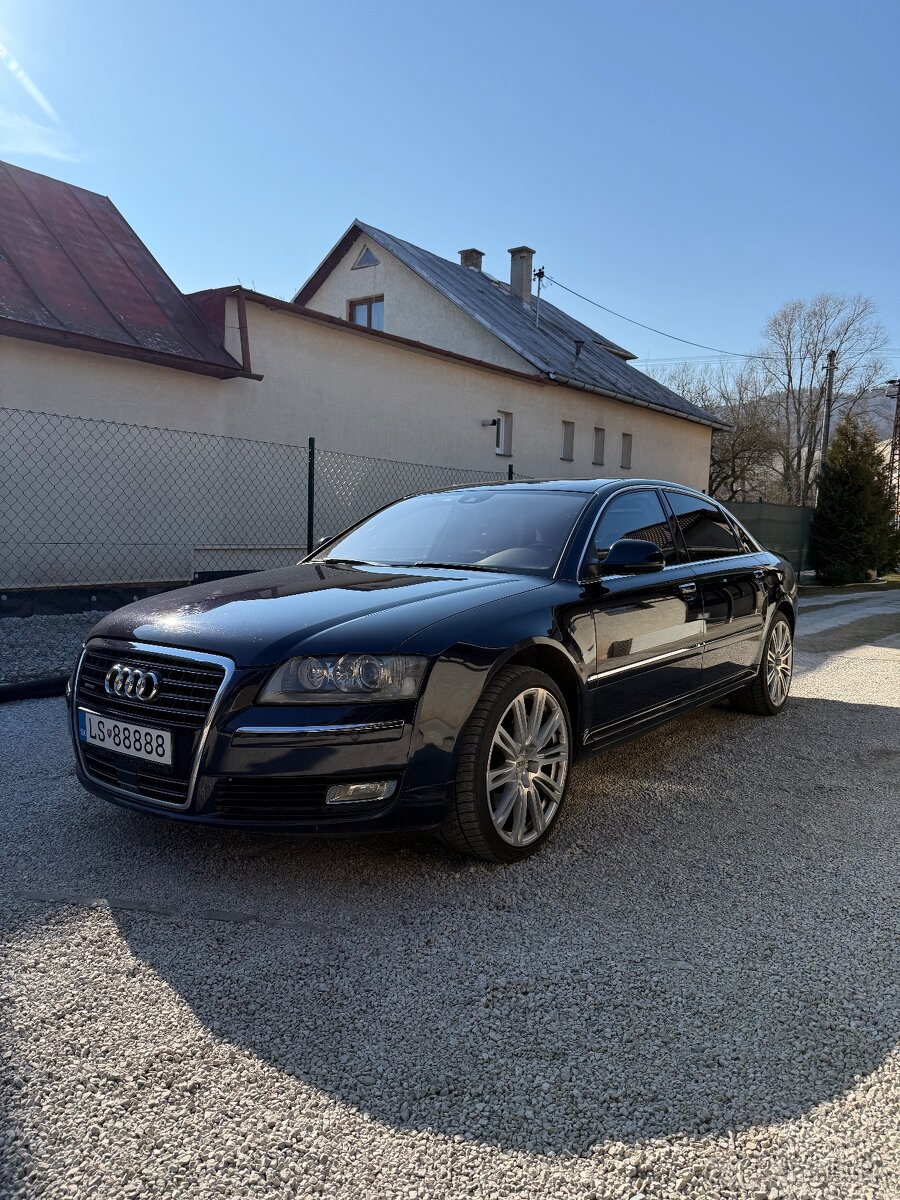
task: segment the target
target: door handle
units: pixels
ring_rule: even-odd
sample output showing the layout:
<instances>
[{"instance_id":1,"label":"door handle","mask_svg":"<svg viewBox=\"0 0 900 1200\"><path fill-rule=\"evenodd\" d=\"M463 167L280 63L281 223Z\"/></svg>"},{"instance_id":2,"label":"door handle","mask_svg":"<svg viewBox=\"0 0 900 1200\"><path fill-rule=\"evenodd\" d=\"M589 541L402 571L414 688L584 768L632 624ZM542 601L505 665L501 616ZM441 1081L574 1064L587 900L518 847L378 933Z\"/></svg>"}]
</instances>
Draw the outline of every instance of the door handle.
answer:
<instances>
[{"instance_id":1,"label":"door handle","mask_svg":"<svg viewBox=\"0 0 900 1200\"><path fill-rule=\"evenodd\" d=\"M678 588L681 594L686 597L694 597L697 593L697 587L696 583L688 582L679 584Z\"/></svg>"}]
</instances>

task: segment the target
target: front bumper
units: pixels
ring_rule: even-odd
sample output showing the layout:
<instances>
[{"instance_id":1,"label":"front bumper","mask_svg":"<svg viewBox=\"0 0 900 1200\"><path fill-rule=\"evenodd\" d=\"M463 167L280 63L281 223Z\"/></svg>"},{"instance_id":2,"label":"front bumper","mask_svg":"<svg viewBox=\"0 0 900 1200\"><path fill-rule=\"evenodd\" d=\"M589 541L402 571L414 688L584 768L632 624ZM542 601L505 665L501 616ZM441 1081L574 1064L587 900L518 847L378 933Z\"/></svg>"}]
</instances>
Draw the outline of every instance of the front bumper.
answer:
<instances>
[{"instance_id":1,"label":"front bumper","mask_svg":"<svg viewBox=\"0 0 900 1200\"><path fill-rule=\"evenodd\" d=\"M452 783L455 747L445 733L438 751L420 729L418 717L423 701L334 705L256 706L254 700L269 669L237 669L228 660L154 645L94 640L88 644L75 672L70 706L78 779L87 790L124 807L196 824L312 836L334 836L434 828L446 815ZM102 664L114 658L166 667L175 654L173 666L219 664L224 675L203 724L191 729L173 729L173 767L156 767L81 743L76 728L79 707L149 726L167 727L161 711L148 704L109 703L96 689L89 694L89 667L80 675L87 654ZM326 804L326 792L332 784L364 780L393 781L397 790L386 800L338 805Z\"/></svg>"}]
</instances>

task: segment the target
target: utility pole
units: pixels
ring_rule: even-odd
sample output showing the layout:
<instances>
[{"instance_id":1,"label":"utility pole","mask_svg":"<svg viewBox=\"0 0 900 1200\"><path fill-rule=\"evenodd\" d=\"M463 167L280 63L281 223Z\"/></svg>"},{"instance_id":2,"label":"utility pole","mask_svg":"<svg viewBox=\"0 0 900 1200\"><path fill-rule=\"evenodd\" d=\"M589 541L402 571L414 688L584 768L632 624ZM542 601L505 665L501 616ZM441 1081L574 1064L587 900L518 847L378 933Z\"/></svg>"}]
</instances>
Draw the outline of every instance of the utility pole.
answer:
<instances>
[{"instance_id":1,"label":"utility pole","mask_svg":"<svg viewBox=\"0 0 900 1200\"><path fill-rule=\"evenodd\" d=\"M835 371L836 351L829 350L827 356L825 409L820 464L820 472L827 452L829 439L832 408L834 375Z\"/></svg>"},{"instance_id":2,"label":"utility pole","mask_svg":"<svg viewBox=\"0 0 900 1200\"><path fill-rule=\"evenodd\" d=\"M895 411L889 459L889 485L894 507L894 521L900 526L900 379L886 381L895 387Z\"/></svg>"}]
</instances>

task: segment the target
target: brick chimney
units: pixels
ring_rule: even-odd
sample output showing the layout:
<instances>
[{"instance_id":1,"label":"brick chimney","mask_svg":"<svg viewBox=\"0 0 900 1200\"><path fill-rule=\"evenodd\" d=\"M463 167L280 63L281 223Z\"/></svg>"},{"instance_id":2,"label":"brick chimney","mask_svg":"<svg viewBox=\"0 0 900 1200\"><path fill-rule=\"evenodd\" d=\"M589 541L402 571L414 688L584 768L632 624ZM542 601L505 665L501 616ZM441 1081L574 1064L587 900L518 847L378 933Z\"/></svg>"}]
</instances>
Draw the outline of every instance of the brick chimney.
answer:
<instances>
[{"instance_id":1,"label":"brick chimney","mask_svg":"<svg viewBox=\"0 0 900 1200\"><path fill-rule=\"evenodd\" d=\"M519 246L508 250L511 257L510 286L510 293L526 305L531 304L532 293L533 259L535 252L532 248L525 246Z\"/></svg>"},{"instance_id":2,"label":"brick chimney","mask_svg":"<svg viewBox=\"0 0 900 1200\"><path fill-rule=\"evenodd\" d=\"M461 266L481 271L484 252L475 248L464 249L459 251L460 261Z\"/></svg>"}]
</instances>

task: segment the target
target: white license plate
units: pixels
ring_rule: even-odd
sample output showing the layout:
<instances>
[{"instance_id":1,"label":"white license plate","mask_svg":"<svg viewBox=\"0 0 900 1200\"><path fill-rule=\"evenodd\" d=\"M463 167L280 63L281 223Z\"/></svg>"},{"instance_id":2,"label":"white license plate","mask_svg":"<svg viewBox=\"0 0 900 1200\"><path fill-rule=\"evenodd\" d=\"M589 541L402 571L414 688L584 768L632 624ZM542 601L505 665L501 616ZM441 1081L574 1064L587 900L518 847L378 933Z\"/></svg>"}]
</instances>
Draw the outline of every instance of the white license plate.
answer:
<instances>
[{"instance_id":1,"label":"white license plate","mask_svg":"<svg viewBox=\"0 0 900 1200\"><path fill-rule=\"evenodd\" d=\"M172 765L172 737L169 731L152 728L93 713L89 710L79 708L78 713L79 740L118 753L148 761Z\"/></svg>"}]
</instances>

